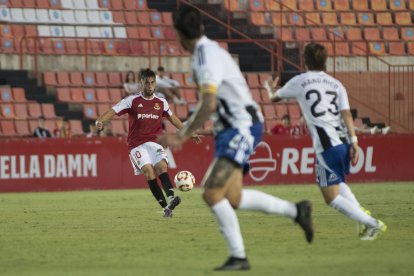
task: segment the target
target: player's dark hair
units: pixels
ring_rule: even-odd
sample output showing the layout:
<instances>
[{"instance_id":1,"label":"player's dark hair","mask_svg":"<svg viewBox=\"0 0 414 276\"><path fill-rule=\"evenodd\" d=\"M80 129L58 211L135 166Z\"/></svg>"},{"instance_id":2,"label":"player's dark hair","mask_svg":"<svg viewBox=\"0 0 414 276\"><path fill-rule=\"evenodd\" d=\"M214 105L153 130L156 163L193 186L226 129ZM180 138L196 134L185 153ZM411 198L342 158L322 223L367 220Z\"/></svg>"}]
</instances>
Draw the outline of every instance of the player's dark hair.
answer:
<instances>
[{"instance_id":1,"label":"player's dark hair","mask_svg":"<svg viewBox=\"0 0 414 276\"><path fill-rule=\"evenodd\" d=\"M157 71L164 72L165 70L163 66L159 66L157 69Z\"/></svg>"},{"instance_id":2,"label":"player's dark hair","mask_svg":"<svg viewBox=\"0 0 414 276\"><path fill-rule=\"evenodd\" d=\"M308 69L311 70L318 70L322 71L326 69L327 52L326 48L322 45L318 43L311 43L307 44L304 51L304 55L305 63Z\"/></svg>"},{"instance_id":3,"label":"player's dark hair","mask_svg":"<svg viewBox=\"0 0 414 276\"><path fill-rule=\"evenodd\" d=\"M155 78L156 76L155 72L150 69L147 69L141 73L140 80L144 80L151 77Z\"/></svg>"},{"instance_id":4,"label":"player's dark hair","mask_svg":"<svg viewBox=\"0 0 414 276\"><path fill-rule=\"evenodd\" d=\"M199 38L204 34L204 30L202 21L202 17L199 11L196 9L187 5L180 5L179 9L174 12L173 14L174 28L182 33L186 37L189 39Z\"/></svg>"}]
</instances>

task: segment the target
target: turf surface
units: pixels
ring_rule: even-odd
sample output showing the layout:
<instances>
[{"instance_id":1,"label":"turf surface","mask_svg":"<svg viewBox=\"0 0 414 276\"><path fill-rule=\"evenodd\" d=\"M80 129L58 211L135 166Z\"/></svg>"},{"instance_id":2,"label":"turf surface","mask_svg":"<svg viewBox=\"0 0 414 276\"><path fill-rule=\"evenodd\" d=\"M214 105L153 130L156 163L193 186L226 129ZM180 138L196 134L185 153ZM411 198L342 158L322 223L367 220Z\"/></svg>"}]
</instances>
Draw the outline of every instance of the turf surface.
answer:
<instances>
[{"instance_id":1,"label":"turf surface","mask_svg":"<svg viewBox=\"0 0 414 276\"><path fill-rule=\"evenodd\" d=\"M189 275L211 275L213 267L221 264L227 257L227 251L213 216L201 200L201 188L187 193L178 192L183 200L172 219L163 219L161 211L148 190L98 191L41 193L0 194L0 275ZM289 219L269 216L258 213L238 212L248 254L253 269L244 275L413 275L414 265L414 183L382 183L378 184L355 184L351 186L361 203L388 224L388 231L376 241L361 241L357 238L355 223L324 204L316 185L278 186L253 187L295 202L306 197L313 202L316 236L313 245L307 245L300 229Z\"/></svg>"}]
</instances>

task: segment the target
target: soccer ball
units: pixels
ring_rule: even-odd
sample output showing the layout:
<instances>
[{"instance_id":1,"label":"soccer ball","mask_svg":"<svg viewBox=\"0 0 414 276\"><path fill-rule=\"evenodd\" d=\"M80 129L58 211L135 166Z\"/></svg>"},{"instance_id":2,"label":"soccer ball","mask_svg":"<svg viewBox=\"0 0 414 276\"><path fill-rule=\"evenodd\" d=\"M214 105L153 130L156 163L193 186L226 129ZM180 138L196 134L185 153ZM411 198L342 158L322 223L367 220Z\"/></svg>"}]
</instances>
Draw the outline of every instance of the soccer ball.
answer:
<instances>
[{"instance_id":1,"label":"soccer ball","mask_svg":"<svg viewBox=\"0 0 414 276\"><path fill-rule=\"evenodd\" d=\"M190 191L194 186L195 184L195 179L192 173L188 171L180 171L175 175L174 180L175 186L180 190L184 192Z\"/></svg>"}]
</instances>

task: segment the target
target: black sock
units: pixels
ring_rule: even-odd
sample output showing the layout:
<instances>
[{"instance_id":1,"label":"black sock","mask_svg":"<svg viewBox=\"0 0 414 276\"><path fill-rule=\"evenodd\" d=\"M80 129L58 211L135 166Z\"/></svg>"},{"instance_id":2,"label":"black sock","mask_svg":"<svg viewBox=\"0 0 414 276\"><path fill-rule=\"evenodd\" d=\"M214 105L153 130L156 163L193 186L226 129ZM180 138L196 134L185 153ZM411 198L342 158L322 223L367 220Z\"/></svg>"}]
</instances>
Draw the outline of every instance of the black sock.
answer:
<instances>
[{"instance_id":1,"label":"black sock","mask_svg":"<svg viewBox=\"0 0 414 276\"><path fill-rule=\"evenodd\" d=\"M159 178L161 181L164 192L166 193L168 197L174 197L174 192L173 187L168 174L167 172L166 172L159 175Z\"/></svg>"},{"instance_id":2,"label":"black sock","mask_svg":"<svg viewBox=\"0 0 414 276\"><path fill-rule=\"evenodd\" d=\"M153 195L159 204L164 208L167 206L167 203L163 193L161 189L158 184L156 179L152 179L154 180L148 180L149 187Z\"/></svg>"}]
</instances>

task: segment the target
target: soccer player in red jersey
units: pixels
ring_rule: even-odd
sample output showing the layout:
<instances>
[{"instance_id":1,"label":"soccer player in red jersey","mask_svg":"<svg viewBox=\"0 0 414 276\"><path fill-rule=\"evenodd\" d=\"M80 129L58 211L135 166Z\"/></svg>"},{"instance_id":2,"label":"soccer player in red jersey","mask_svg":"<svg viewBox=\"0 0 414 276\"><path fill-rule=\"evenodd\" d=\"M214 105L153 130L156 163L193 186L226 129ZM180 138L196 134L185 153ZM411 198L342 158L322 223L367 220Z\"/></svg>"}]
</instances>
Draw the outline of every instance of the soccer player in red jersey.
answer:
<instances>
[{"instance_id":1,"label":"soccer player in red jersey","mask_svg":"<svg viewBox=\"0 0 414 276\"><path fill-rule=\"evenodd\" d=\"M155 198L164 210L164 217L168 218L172 216L173 209L179 204L181 200L178 196L174 196L173 187L168 172L168 160L165 150L160 144L156 143L157 135L162 132L162 125L163 117L166 117L177 129L181 129L183 125L179 118L173 115L166 100L155 95L156 81L156 76L153 71L148 70L143 72L141 76L142 92L129 95L123 99L96 120L96 125L99 131L104 128L104 123L109 120L115 115L120 116L127 113L129 120L129 129L127 141L129 150L129 155L135 171L136 175L140 173L144 174L150 189ZM162 191L157 182L157 175L161 182L163 189L169 200L168 204ZM198 143L201 141L199 135L193 135L194 140Z\"/></svg>"}]
</instances>

